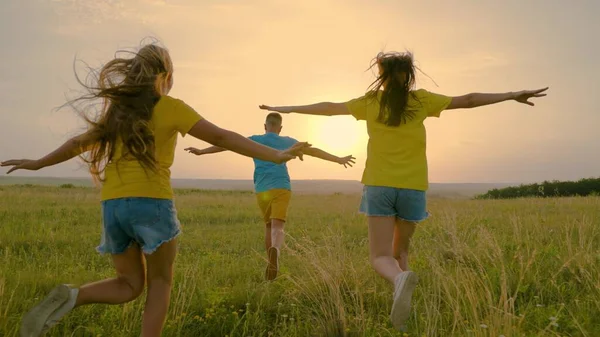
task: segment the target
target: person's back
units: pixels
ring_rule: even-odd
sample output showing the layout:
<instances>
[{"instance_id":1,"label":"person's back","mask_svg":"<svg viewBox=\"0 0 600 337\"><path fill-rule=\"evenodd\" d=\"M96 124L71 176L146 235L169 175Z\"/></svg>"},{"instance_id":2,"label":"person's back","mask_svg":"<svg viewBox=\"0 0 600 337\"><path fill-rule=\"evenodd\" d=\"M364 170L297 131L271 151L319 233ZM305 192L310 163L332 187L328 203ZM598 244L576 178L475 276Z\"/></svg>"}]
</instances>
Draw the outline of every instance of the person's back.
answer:
<instances>
[{"instance_id":1,"label":"person's back","mask_svg":"<svg viewBox=\"0 0 600 337\"><path fill-rule=\"evenodd\" d=\"M369 138L368 145L368 154L362 180L365 185L378 186L386 186L419 190L428 190L428 172L426 154L426 130L424 124L424 120L429 117L439 117L440 113L450 102L450 98L420 89L409 93L406 106L412 113L411 118L407 118L404 123L397 125L387 125L379 120L381 105L382 91L377 91L377 96L370 93L345 103L349 111L357 119L366 121Z\"/></svg>"},{"instance_id":2,"label":"person's back","mask_svg":"<svg viewBox=\"0 0 600 337\"><path fill-rule=\"evenodd\" d=\"M183 101L165 95L155 104L149 126L154 137L155 148L156 170L152 171L145 168L142 163L134 158L123 157L123 143L119 138L115 145L114 159L106 165L104 182L102 190L102 200L130 197L143 197L163 199L171 199L173 195L170 177L170 168L173 163L178 134L184 136L199 119L198 115Z\"/></svg>"},{"instance_id":3,"label":"person's back","mask_svg":"<svg viewBox=\"0 0 600 337\"><path fill-rule=\"evenodd\" d=\"M291 184L287 166L286 163L278 164L257 159L254 159L255 168L253 182L254 180L255 190L258 193L267 191L273 189L291 189ZM279 150L284 150L293 146L298 141L290 137L280 136L279 134L272 132L266 132L265 134L259 135L254 135L248 138L263 145Z\"/></svg>"}]
</instances>

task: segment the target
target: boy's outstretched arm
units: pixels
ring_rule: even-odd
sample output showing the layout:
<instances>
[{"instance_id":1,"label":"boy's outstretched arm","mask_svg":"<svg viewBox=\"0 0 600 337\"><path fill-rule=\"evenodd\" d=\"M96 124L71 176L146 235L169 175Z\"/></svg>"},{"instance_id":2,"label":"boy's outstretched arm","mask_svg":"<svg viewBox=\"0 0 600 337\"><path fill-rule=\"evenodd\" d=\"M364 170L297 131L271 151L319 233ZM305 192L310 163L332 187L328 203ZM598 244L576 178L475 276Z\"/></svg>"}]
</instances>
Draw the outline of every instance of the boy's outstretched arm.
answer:
<instances>
[{"instance_id":1,"label":"boy's outstretched arm","mask_svg":"<svg viewBox=\"0 0 600 337\"><path fill-rule=\"evenodd\" d=\"M344 157L338 157L320 149L311 147L303 150L304 154L307 155L328 161L334 162L342 165L345 167L352 167L355 162L356 158L351 155Z\"/></svg>"},{"instance_id":2,"label":"boy's outstretched arm","mask_svg":"<svg viewBox=\"0 0 600 337\"><path fill-rule=\"evenodd\" d=\"M87 150L92 144L88 133L84 133L70 139L54 151L43 157L37 160L23 159L14 159L1 162L0 166L4 167L8 166L12 166L7 173L7 174L20 169L36 171L45 167L52 166L67 161L79 155Z\"/></svg>"},{"instance_id":3,"label":"boy's outstretched arm","mask_svg":"<svg viewBox=\"0 0 600 337\"><path fill-rule=\"evenodd\" d=\"M193 147L189 147L185 149L184 150L192 154L194 154L198 156L208 154L218 153L222 152L227 151L227 149L217 146L212 146L204 149L200 149Z\"/></svg>"}]
</instances>

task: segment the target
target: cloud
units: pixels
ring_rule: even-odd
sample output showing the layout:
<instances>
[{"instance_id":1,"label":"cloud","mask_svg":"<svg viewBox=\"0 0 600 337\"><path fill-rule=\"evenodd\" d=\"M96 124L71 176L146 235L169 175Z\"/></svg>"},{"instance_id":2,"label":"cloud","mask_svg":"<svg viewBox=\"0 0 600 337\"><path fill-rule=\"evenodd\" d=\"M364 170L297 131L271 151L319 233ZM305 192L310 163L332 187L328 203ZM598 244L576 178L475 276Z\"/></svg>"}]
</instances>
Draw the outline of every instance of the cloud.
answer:
<instances>
[{"instance_id":1,"label":"cloud","mask_svg":"<svg viewBox=\"0 0 600 337\"><path fill-rule=\"evenodd\" d=\"M109 25L134 24L149 25L164 22L165 18L170 17L169 14L175 10L183 12L185 8L184 6L171 4L163 0L106 0L102 1L92 0L43 0L50 5L55 15L60 17L59 23L55 30L59 35L68 36L78 36L89 33L90 30L97 29L101 24L104 28Z\"/></svg>"}]
</instances>

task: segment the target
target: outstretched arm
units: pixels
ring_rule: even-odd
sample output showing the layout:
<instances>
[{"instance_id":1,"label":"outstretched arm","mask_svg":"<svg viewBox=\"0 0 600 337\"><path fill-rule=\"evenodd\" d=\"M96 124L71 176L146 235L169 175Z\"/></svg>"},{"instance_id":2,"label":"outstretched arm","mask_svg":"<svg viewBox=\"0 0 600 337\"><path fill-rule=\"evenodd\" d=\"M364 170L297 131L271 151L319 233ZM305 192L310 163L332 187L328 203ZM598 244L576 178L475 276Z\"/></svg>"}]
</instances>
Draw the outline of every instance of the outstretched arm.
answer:
<instances>
[{"instance_id":1,"label":"outstretched arm","mask_svg":"<svg viewBox=\"0 0 600 337\"><path fill-rule=\"evenodd\" d=\"M328 116L341 115L349 115L350 113L345 104L341 103L322 102L314 104L299 106L281 106L275 107L264 105L260 105L259 108L263 110L273 111L283 113L294 113L314 115Z\"/></svg>"},{"instance_id":2,"label":"outstretched arm","mask_svg":"<svg viewBox=\"0 0 600 337\"><path fill-rule=\"evenodd\" d=\"M307 148L302 152L307 155L311 156L328 161L340 164L346 167L351 167L355 162L353 156L338 157L320 149L316 148Z\"/></svg>"},{"instance_id":3,"label":"outstretched arm","mask_svg":"<svg viewBox=\"0 0 600 337\"><path fill-rule=\"evenodd\" d=\"M283 163L295 158L297 156L302 160L303 151L311 145L305 142L299 142L285 151L279 151L253 141L237 133L220 128L206 120L202 119L195 124L187 133L194 137L207 142L221 148L227 149L242 155L265 161L269 161L277 163Z\"/></svg>"},{"instance_id":4,"label":"outstretched arm","mask_svg":"<svg viewBox=\"0 0 600 337\"><path fill-rule=\"evenodd\" d=\"M45 167L56 165L69 160L79 155L84 152L92 145L88 133L84 133L70 139L54 151L43 157L37 160L21 159L14 159L1 162L0 166L4 167L8 166L12 166L7 173L8 174L16 170L22 169L27 170L38 170Z\"/></svg>"},{"instance_id":5,"label":"outstretched arm","mask_svg":"<svg viewBox=\"0 0 600 337\"><path fill-rule=\"evenodd\" d=\"M452 98L452 101L446 109L448 110L453 109L465 109L478 107L502 102L510 100L514 100L520 103L526 104L532 106L536 105L528 100L531 98L543 97L548 94L544 93L548 88L547 86L546 88L534 90L527 90L518 92L498 93L472 93L465 95Z\"/></svg>"},{"instance_id":6,"label":"outstretched arm","mask_svg":"<svg viewBox=\"0 0 600 337\"><path fill-rule=\"evenodd\" d=\"M189 147L183 150L190 152L188 153L194 154L198 156L208 154L218 153L222 152L227 151L227 149L220 147L216 146L212 146L204 149L200 149L193 147Z\"/></svg>"}]
</instances>

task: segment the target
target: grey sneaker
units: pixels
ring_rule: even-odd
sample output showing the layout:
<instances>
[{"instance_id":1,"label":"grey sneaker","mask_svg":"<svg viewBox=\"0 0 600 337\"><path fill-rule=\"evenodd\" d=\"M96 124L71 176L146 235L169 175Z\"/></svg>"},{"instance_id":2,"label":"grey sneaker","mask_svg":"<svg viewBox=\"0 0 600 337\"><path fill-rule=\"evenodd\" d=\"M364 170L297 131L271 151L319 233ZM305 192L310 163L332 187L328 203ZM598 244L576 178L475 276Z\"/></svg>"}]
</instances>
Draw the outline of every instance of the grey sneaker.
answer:
<instances>
[{"instance_id":1,"label":"grey sneaker","mask_svg":"<svg viewBox=\"0 0 600 337\"><path fill-rule=\"evenodd\" d=\"M44 327L50 316L66 302L69 300L71 290L69 286L65 285L59 285L51 291L47 297L25 314L22 320L20 332L20 337L40 337L44 331Z\"/></svg>"},{"instance_id":2,"label":"grey sneaker","mask_svg":"<svg viewBox=\"0 0 600 337\"><path fill-rule=\"evenodd\" d=\"M75 288L71 285L66 285L69 289L69 295L68 300L61 305L57 310L52 313L46 321L44 327L42 331L42 336L51 328L55 325L66 315L71 311L72 311L75 306L79 290L79 289Z\"/></svg>"},{"instance_id":3,"label":"grey sneaker","mask_svg":"<svg viewBox=\"0 0 600 337\"><path fill-rule=\"evenodd\" d=\"M279 269L279 264L278 260L279 254L279 249L275 247L270 247L268 251L268 264L265 272L265 276L266 280L270 281L274 280L277 276Z\"/></svg>"},{"instance_id":4,"label":"grey sneaker","mask_svg":"<svg viewBox=\"0 0 600 337\"><path fill-rule=\"evenodd\" d=\"M394 299L390 317L393 327L398 330L402 330L404 324L410 316L411 302L412 294L418 282L418 276L414 273L410 271L405 271L398 275L395 281Z\"/></svg>"}]
</instances>

